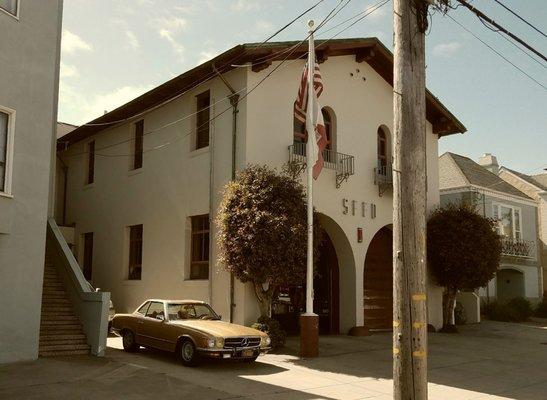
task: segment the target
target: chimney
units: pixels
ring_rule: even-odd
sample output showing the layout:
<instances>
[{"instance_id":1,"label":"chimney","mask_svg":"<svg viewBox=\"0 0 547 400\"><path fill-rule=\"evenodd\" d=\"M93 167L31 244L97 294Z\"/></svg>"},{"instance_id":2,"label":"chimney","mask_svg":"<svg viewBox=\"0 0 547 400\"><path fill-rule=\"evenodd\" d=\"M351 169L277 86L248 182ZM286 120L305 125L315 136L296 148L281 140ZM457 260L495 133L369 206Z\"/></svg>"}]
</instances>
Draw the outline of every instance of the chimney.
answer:
<instances>
[{"instance_id":1,"label":"chimney","mask_svg":"<svg viewBox=\"0 0 547 400\"><path fill-rule=\"evenodd\" d=\"M499 171L499 166L496 157L489 153L486 153L482 155L484 156L479 157L478 162L478 164L482 166L491 172L497 175L498 175Z\"/></svg>"}]
</instances>

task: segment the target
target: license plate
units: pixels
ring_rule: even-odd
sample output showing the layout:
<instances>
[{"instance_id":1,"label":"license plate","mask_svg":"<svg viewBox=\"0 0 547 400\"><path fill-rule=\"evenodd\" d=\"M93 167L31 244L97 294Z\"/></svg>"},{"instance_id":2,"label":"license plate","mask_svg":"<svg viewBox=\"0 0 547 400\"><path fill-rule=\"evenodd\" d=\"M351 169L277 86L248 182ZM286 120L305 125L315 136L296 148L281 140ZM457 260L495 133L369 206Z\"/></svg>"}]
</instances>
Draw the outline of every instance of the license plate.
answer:
<instances>
[{"instance_id":1,"label":"license plate","mask_svg":"<svg viewBox=\"0 0 547 400\"><path fill-rule=\"evenodd\" d=\"M250 357L254 356L254 350L250 349L246 349L242 351L242 357Z\"/></svg>"}]
</instances>

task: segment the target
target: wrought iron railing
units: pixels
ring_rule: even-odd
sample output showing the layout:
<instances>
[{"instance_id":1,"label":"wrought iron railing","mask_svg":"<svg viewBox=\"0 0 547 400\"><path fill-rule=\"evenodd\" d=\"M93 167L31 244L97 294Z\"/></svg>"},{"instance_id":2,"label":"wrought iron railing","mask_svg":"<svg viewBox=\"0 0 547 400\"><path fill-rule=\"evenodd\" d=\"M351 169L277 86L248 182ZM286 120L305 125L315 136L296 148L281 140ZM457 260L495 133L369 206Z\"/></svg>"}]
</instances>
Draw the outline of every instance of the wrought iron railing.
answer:
<instances>
[{"instance_id":1,"label":"wrought iron railing","mask_svg":"<svg viewBox=\"0 0 547 400\"><path fill-rule=\"evenodd\" d=\"M502 243L502 255L523 258L534 259L535 257L536 243L533 241L526 241L518 239L508 238L505 237L501 239Z\"/></svg>"},{"instance_id":2,"label":"wrought iron railing","mask_svg":"<svg viewBox=\"0 0 547 400\"><path fill-rule=\"evenodd\" d=\"M374 182L379 188L379 194L380 196L388 190L392 188L393 183L392 170L392 166L390 163L383 165L378 160L377 166L374 170Z\"/></svg>"},{"instance_id":3,"label":"wrought iron railing","mask_svg":"<svg viewBox=\"0 0 547 400\"><path fill-rule=\"evenodd\" d=\"M352 175L354 174L354 156L341 153L329 149L325 149L322 154L324 161L324 168L336 171L336 187L339 188L342 182L348 179ZM296 142L289 146L289 160L292 164L295 162L302 165L302 169L305 168L306 162L306 143Z\"/></svg>"}]
</instances>

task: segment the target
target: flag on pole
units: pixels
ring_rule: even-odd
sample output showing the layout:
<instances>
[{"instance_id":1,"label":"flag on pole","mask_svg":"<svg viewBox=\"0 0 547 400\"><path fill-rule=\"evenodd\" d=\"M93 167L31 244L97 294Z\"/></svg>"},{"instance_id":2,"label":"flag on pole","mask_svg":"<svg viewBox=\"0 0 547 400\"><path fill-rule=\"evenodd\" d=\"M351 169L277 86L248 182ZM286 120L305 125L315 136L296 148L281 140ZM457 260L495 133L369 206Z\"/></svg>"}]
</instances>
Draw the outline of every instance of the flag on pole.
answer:
<instances>
[{"instance_id":1,"label":"flag on pole","mask_svg":"<svg viewBox=\"0 0 547 400\"><path fill-rule=\"evenodd\" d=\"M323 85L320 71L318 65L315 65L313 79L314 92L311 99L313 106L312 108L313 112L308 113L308 103L309 99L308 92L308 63L306 63L303 72L297 98L294 107L294 118L298 123L295 129L295 137L305 138L309 138L308 132L314 132L312 144L313 154L307 156L312 156L313 164L313 178L317 179L324 165L323 152L327 144L327 138L325 125L318 99L323 91Z\"/></svg>"}]
</instances>

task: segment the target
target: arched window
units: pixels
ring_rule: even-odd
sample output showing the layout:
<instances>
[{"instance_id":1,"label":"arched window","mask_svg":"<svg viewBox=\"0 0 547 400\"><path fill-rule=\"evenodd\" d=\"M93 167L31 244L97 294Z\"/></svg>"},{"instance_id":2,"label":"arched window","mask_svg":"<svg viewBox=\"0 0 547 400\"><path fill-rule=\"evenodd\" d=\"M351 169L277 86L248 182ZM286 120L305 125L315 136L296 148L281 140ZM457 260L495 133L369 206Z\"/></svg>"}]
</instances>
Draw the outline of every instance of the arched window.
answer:
<instances>
[{"instance_id":1,"label":"arched window","mask_svg":"<svg viewBox=\"0 0 547 400\"><path fill-rule=\"evenodd\" d=\"M328 150L333 150L332 135L333 137L333 128L331 116L329 111L325 108L323 108L322 111L325 127L327 139L327 143L326 148Z\"/></svg>"},{"instance_id":2,"label":"arched window","mask_svg":"<svg viewBox=\"0 0 547 400\"><path fill-rule=\"evenodd\" d=\"M386 134L384 130L380 127L377 132L377 149L378 167L383 169L387 166L388 162L388 139Z\"/></svg>"},{"instance_id":3,"label":"arched window","mask_svg":"<svg viewBox=\"0 0 547 400\"><path fill-rule=\"evenodd\" d=\"M327 141L323 157L326 162L335 162L335 157L333 152L335 151L336 135L336 121L334 112L331 108L327 107L323 107L321 110L325 126Z\"/></svg>"}]
</instances>

